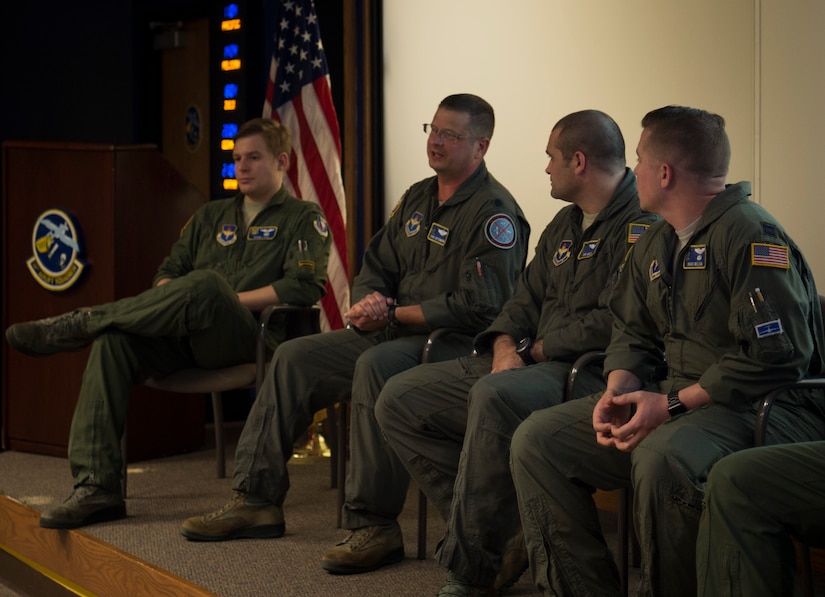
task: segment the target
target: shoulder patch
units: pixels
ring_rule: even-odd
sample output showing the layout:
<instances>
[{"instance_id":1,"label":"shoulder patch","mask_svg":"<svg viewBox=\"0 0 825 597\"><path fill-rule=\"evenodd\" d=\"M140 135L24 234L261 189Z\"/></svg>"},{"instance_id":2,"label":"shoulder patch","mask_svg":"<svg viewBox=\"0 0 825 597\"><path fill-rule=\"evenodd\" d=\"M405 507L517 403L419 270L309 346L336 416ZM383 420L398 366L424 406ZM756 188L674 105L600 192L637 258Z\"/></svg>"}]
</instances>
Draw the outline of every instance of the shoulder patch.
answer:
<instances>
[{"instance_id":1,"label":"shoulder patch","mask_svg":"<svg viewBox=\"0 0 825 597\"><path fill-rule=\"evenodd\" d=\"M639 223L628 223L628 229L627 242L630 244L634 244L643 233L649 228L649 224Z\"/></svg>"},{"instance_id":2,"label":"shoulder patch","mask_svg":"<svg viewBox=\"0 0 825 597\"><path fill-rule=\"evenodd\" d=\"M789 250L787 246L762 243L751 243L751 264L755 266L772 267L784 269L789 269Z\"/></svg>"},{"instance_id":3,"label":"shoulder patch","mask_svg":"<svg viewBox=\"0 0 825 597\"><path fill-rule=\"evenodd\" d=\"M389 219L392 219L396 214L400 208L403 203L404 199L403 196L396 204L392 210L389 216Z\"/></svg>"},{"instance_id":4,"label":"shoulder patch","mask_svg":"<svg viewBox=\"0 0 825 597\"><path fill-rule=\"evenodd\" d=\"M501 249L509 249L515 246L517 239L516 229L513 221L508 214L500 213L490 217L485 224L485 236L490 244Z\"/></svg>"},{"instance_id":5,"label":"shoulder patch","mask_svg":"<svg viewBox=\"0 0 825 597\"><path fill-rule=\"evenodd\" d=\"M329 234L329 230L328 225L324 217L318 214L313 222L313 226L318 233L321 237L326 238Z\"/></svg>"}]
</instances>

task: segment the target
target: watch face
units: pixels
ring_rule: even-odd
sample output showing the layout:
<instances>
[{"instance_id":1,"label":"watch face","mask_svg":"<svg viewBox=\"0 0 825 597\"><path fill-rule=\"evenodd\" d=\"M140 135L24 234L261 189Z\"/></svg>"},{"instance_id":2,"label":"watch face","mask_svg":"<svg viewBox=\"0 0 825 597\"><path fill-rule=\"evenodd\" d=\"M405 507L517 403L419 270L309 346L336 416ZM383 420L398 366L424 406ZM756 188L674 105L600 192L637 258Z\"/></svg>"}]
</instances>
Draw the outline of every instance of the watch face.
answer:
<instances>
[{"instance_id":1,"label":"watch face","mask_svg":"<svg viewBox=\"0 0 825 597\"><path fill-rule=\"evenodd\" d=\"M524 338L519 341L516 348L516 352L524 352L522 351L528 350L531 344L530 338L528 337L529 338Z\"/></svg>"}]
</instances>

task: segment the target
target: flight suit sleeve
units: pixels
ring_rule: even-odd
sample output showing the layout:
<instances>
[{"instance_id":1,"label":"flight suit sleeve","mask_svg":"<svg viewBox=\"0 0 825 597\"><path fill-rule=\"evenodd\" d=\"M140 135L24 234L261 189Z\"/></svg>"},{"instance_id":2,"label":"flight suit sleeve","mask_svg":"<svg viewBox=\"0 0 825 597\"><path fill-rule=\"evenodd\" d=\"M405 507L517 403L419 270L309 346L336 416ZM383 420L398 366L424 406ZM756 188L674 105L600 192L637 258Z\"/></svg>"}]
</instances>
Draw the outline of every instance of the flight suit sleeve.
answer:
<instances>
[{"instance_id":1,"label":"flight suit sleeve","mask_svg":"<svg viewBox=\"0 0 825 597\"><path fill-rule=\"evenodd\" d=\"M284 274L282 278L271 283L281 302L296 305L314 305L325 293L325 286L327 279L327 268L332 241L332 233L321 211L314 204L306 203L302 214L298 217L297 226L292 236L292 240L283 268Z\"/></svg>"}]
</instances>

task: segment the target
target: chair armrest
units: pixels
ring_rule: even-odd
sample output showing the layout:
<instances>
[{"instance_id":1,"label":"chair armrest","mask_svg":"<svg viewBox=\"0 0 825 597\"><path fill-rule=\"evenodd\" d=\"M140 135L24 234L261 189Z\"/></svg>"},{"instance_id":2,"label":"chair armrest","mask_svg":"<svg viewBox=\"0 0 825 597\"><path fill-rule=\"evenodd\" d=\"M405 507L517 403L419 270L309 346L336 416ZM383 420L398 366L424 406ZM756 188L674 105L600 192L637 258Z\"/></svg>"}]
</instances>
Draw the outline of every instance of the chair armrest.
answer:
<instances>
[{"instance_id":1,"label":"chair armrest","mask_svg":"<svg viewBox=\"0 0 825 597\"><path fill-rule=\"evenodd\" d=\"M422 350L421 363L425 364L429 363L432 355L432 350L436 341L444 336L452 333L461 334L466 336L467 334L461 330L454 328L445 327L443 328L437 328L430 333L426 341Z\"/></svg>"},{"instance_id":2,"label":"chair armrest","mask_svg":"<svg viewBox=\"0 0 825 597\"><path fill-rule=\"evenodd\" d=\"M256 389L260 389L266 369L267 333L272 315L276 313L286 314L287 339L314 333L320 333L320 309L317 305L309 306L302 306L287 304L274 304L266 307L262 310L258 318L258 333L256 349Z\"/></svg>"},{"instance_id":3,"label":"chair armrest","mask_svg":"<svg viewBox=\"0 0 825 597\"><path fill-rule=\"evenodd\" d=\"M801 389L825 389L825 378L811 378L801 380L792 384L775 389L764 396L762 400L756 416L754 427L754 446L764 446L765 444L767 429L771 410L777 397L788 390Z\"/></svg>"},{"instance_id":4,"label":"chair armrest","mask_svg":"<svg viewBox=\"0 0 825 597\"><path fill-rule=\"evenodd\" d=\"M565 390L564 401L572 399L578 374L583 369L599 362L603 362L606 357L606 352L602 351L590 351L582 355L576 359L570 369Z\"/></svg>"}]
</instances>

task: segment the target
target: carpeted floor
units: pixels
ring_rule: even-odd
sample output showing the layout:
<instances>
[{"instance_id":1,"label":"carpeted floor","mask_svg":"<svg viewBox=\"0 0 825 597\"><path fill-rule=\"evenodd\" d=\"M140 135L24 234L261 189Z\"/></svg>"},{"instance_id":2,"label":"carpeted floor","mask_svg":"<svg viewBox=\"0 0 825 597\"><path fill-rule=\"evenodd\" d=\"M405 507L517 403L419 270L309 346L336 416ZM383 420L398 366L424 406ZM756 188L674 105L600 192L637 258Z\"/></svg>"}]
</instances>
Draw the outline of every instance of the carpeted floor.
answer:
<instances>
[{"instance_id":1,"label":"carpeted floor","mask_svg":"<svg viewBox=\"0 0 825 597\"><path fill-rule=\"evenodd\" d=\"M189 542L179 535L179 525L185 518L217 509L231 497L229 479L216 479L214 469L214 450L206 449L194 453L132 464L129 468L127 505L129 516L124 520L85 527L87 533L223 597L268 596L299 597L321 595L344 596L410 596L435 595L444 581L445 572L432 558L436 544L443 534L444 524L431 507L428 519L428 560L416 560L417 532L417 487L411 486L407 505L400 521L405 540L407 557L402 563L362 575L338 576L329 574L320 567L319 560L326 550L347 535L346 531L336 528L336 491L330 488L329 459L318 455L290 460L291 488L285 503L286 535L279 539L203 543ZM12 451L0 452L0 490L39 511L65 499L71 490L71 477L66 459ZM515 596L537 595L527 572L507 594ZM18 594L0 584L0 597L9 597ZM615 514L606 514L603 525L615 524ZM226 455L231 456L234 447L230 445ZM231 473L231 457L226 465Z\"/></svg>"}]
</instances>

